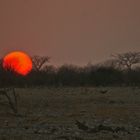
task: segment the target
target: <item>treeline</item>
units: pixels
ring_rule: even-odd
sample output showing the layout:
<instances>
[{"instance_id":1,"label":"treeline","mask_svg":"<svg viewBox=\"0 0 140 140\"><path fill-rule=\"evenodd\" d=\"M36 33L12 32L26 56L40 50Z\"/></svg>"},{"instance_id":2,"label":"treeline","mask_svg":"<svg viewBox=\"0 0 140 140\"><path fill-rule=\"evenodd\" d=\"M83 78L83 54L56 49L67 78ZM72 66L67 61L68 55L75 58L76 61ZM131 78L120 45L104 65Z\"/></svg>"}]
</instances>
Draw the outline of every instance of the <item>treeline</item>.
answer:
<instances>
[{"instance_id":1,"label":"treeline","mask_svg":"<svg viewBox=\"0 0 140 140\"><path fill-rule=\"evenodd\" d=\"M98 67L94 66L88 67L78 67L70 65L64 65L57 69L56 68L52 66L48 66L48 69L39 71L32 70L31 73L24 77L13 73L13 72L6 71L2 69L0 71L0 84L2 87L7 86L15 86L19 87L32 86L56 86L54 87L63 86L140 86L140 69L138 68L134 70L128 71L124 71L116 69L112 67L106 67L102 66Z\"/></svg>"},{"instance_id":2,"label":"treeline","mask_svg":"<svg viewBox=\"0 0 140 140\"><path fill-rule=\"evenodd\" d=\"M55 67L51 65L48 65L49 58L48 57L44 57L34 56L33 61L33 70L26 76L16 75L18 74L11 72L13 71L7 71L2 68L2 66L0 66L0 85L1 87L8 86L27 87L36 86L52 86L56 87L63 86L140 86L140 67L135 64L139 64L139 62L137 58L133 56L135 54L133 53L126 53L121 56L119 53L115 59L111 59L108 61L99 65L88 65L84 67L80 67L72 65L64 65L58 68ZM132 59L123 59L122 60L122 56L126 56ZM132 60L134 57L136 61ZM127 63L122 61L126 61L127 60Z\"/></svg>"}]
</instances>

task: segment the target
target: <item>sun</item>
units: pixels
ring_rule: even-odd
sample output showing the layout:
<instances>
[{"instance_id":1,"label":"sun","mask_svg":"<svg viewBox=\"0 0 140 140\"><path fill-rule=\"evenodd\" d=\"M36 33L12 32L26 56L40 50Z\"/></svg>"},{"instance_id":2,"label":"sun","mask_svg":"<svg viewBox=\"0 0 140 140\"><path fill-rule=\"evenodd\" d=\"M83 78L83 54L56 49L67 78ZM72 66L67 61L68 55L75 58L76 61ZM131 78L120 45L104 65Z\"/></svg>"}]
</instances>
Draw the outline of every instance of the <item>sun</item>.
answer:
<instances>
[{"instance_id":1,"label":"sun","mask_svg":"<svg viewBox=\"0 0 140 140\"><path fill-rule=\"evenodd\" d=\"M32 61L30 57L25 53L20 51L16 51L12 52L6 55L3 59L3 67L6 71L7 69L12 71L16 73L24 76L28 74L32 69Z\"/></svg>"}]
</instances>

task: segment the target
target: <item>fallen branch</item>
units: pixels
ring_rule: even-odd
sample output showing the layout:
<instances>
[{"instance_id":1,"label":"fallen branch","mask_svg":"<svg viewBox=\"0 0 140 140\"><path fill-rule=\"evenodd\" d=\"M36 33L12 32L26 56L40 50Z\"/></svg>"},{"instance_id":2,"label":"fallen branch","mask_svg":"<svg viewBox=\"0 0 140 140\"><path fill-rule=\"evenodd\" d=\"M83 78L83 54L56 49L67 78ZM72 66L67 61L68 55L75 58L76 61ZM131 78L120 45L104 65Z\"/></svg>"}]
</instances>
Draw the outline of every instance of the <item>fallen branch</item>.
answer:
<instances>
[{"instance_id":1,"label":"fallen branch","mask_svg":"<svg viewBox=\"0 0 140 140\"><path fill-rule=\"evenodd\" d=\"M114 133L123 132L127 132L125 133L131 134L125 127L121 126L120 128L120 126L114 127L116 128L109 126L108 126L101 124L98 125L93 128L86 125L86 124L76 120L76 123L75 123L79 129L84 131L88 133L98 133L102 131L108 131Z\"/></svg>"}]
</instances>

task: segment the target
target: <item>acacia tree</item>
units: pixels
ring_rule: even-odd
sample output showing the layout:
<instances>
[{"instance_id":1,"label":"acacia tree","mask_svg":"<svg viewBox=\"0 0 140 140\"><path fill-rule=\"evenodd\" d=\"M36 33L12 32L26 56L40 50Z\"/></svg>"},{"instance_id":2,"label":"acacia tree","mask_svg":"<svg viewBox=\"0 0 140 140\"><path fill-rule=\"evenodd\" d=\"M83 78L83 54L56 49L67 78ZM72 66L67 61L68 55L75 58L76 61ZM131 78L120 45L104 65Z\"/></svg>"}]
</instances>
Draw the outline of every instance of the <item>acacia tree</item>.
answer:
<instances>
[{"instance_id":1,"label":"acacia tree","mask_svg":"<svg viewBox=\"0 0 140 140\"><path fill-rule=\"evenodd\" d=\"M46 56L40 56L36 55L32 57L33 68L35 71L39 71L45 66L47 62L49 62L50 57Z\"/></svg>"},{"instance_id":2,"label":"acacia tree","mask_svg":"<svg viewBox=\"0 0 140 140\"><path fill-rule=\"evenodd\" d=\"M131 71L133 66L140 63L140 52L129 52L120 54L115 55L111 55L115 58L116 62L115 62L117 66L124 69L124 68L130 71Z\"/></svg>"}]
</instances>

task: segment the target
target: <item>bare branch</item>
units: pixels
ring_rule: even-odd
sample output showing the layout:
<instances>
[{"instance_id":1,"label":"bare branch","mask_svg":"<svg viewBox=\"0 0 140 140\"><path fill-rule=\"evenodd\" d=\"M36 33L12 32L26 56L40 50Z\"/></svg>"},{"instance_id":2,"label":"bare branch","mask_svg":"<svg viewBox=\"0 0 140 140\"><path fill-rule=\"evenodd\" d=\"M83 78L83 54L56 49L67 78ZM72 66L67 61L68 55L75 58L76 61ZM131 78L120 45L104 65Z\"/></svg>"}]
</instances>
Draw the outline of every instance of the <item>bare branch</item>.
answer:
<instances>
[{"instance_id":1,"label":"bare branch","mask_svg":"<svg viewBox=\"0 0 140 140\"><path fill-rule=\"evenodd\" d=\"M0 90L0 95L2 95L6 97L9 105L13 112L16 114L18 113L18 104L17 95L14 88L6 88L8 89L4 88L6 89ZM12 93L12 95L11 97L8 93L10 90ZM12 96L13 96L14 99L12 101Z\"/></svg>"},{"instance_id":2,"label":"bare branch","mask_svg":"<svg viewBox=\"0 0 140 140\"><path fill-rule=\"evenodd\" d=\"M50 57L46 56L36 56L38 55L32 57L33 67L36 71L40 71L45 65L48 61L49 62Z\"/></svg>"}]
</instances>

